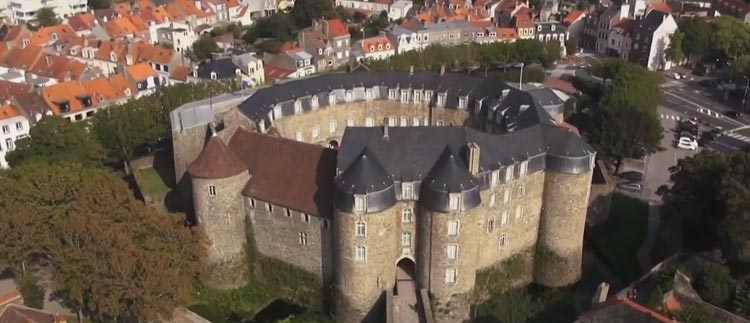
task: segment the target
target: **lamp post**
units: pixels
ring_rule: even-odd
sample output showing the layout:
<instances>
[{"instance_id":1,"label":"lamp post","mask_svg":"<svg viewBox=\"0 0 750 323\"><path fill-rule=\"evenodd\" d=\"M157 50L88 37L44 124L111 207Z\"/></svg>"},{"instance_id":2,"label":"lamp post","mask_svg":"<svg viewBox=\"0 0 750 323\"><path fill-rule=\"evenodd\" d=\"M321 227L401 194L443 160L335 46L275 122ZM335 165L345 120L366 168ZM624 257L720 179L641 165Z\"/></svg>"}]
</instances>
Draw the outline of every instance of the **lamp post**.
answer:
<instances>
[{"instance_id":1,"label":"lamp post","mask_svg":"<svg viewBox=\"0 0 750 323\"><path fill-rule=\"evenodd\" d=\"M748 90L748 86L750 86L750 78L746 77L748 76L743 76L743 77L746 81L743 97L742 102L742 111L743 109L744 111L746 102Z\"/></svg>"},{"instance_id":2,"label":"lamp post","mask_svg":"<svg viewBox=\"0 0 750 323\"><path fill-rule=\"evenodd\" d=\"M523 72L525 63L523 62L522 61L521 66L519 78L519 89L523 90L522 89Z\"/></svg>"}]
</instances>

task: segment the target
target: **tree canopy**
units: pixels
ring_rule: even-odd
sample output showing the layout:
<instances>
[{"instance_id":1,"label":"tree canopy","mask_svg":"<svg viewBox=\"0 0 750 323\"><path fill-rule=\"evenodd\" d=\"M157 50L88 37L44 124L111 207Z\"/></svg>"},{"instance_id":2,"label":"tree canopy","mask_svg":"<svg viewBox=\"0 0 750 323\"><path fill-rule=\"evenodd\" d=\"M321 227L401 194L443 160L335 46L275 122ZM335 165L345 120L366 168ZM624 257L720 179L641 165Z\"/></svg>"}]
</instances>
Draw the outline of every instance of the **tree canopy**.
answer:
<instances>
[{"instance_id":1,"label":"tree canopy","mask_svg":"<svg viewBox=\"0 0 750 323\"><path fill-rule=\"evenodd\" d=\"M679 23L679 29L684 36L682 46L683 53L687 56L688 62L692 64L701 58L709 47L709 42L711 35L711 26L703 19L698 17L682 19Z\"/></svg>"},{"instance_id":2,"label":"tree canopy","mask_svg":"<svg viewBox=\"0 0 750 323\"><path fill-rule=\"evenodd\" d=\"M712 33L711 40L712 46L726 54L726 56L733 58L746 51L750 45L750 28L743 22L736 18L728 16L721 16L716 18L712 21L711 28Z\"/></svg>"},{"instance_id":3,"label":"tree canopy","mask_svg":"<svg viewBox=\"0 0 750 323\"><path fill-rule=\"evenodd\" d=\"M6 159L11 167L15 167L21 164L31 161L41 161L46 163L73 162L79 163L89 166L100 166L105 158L105 150L95 136L91 135L88 131L85 123L74 123L69 120L54 116L44 116L35 126L30 129L29 136L16 141L16 149L7 153Z\"/></svg>"},{"instance_id":4,"label":"tree canopy","mask_svg":"<svg viewBox=\"0 0 750 323\"><path fill-rule=\"evenodd\" d=\"M88 0L88 6L92 9L106 9L110 7L112 1L110 0Z\"/></svg>"},{"instance_id":5,"label":"tree canopy","mask_svg":"<svg viewBox=\"0 0 750 323\"><path fill-rule=\"evenodd\" d=\"M45 27L52 26L60 24L60 22L56 14L52 8L45 7L38 10L37 13L37 19L39 27Z\"/></svg>"},{"instance_id":6,"label":"tree canopy","mask_svg":"<svg viewBox=\"0 0 750 323\"><path fill-rule=\"evenodd\" d=\"M114 321L118 318L133 318L143 321L150 321L169 314L175 306L184 305L193 297L196 280L203 272L204 245L202 235L186 226L185 216L178 214L161 214L134 198L126 183L111 173L79 164L32 162L13 169L0 178L0 235L5 240L0 246L0 258L15 268L44 272L50 276L52 290L67 306L97 321Z\"/></svg>"},{"instance_id":7,"label":"tree canopy","mask_svg":"<svg viewBox=\"0 0 750 323\"><path fill-rule=\"evenodd\" d=\"M682 62L685 58L683 50L684 44L684 36L682 32L677 31L670 36L670 42L669 46L666 51L666 57L670 60L678 64Z\"/></svg>"},{"instance_id":8,"label":"tree canopy","mask_svg":"<svg viewBox=\"0 0 750 323\"><path fill-rule=\"evenodd\" d=\"M207 60L212 58L214 53L218 53L220 50L216 42L212 37L208 36L202 36L192 44L192 52L195 57L200 60Z\"/></svg>"}]
</instances>

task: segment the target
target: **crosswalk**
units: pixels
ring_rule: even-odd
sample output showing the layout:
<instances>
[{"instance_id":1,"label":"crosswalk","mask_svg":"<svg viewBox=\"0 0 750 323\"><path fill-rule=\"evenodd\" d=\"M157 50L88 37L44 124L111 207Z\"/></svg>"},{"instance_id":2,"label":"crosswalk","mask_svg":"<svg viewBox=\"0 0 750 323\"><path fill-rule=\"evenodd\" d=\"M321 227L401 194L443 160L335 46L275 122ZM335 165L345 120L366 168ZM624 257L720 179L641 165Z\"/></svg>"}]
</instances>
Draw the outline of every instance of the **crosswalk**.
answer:
<instances>
[{"instance_id":1,"label":"crosswalk","mask_svg":"<svg viewBox=\"0 0 750 323\"><path fill-rule=\"evenodd\" d=\"M742 135L735 133L729 133L725 135L727 136L747 143L750 143L750 137Z\"/></svg>"}]
</instances>

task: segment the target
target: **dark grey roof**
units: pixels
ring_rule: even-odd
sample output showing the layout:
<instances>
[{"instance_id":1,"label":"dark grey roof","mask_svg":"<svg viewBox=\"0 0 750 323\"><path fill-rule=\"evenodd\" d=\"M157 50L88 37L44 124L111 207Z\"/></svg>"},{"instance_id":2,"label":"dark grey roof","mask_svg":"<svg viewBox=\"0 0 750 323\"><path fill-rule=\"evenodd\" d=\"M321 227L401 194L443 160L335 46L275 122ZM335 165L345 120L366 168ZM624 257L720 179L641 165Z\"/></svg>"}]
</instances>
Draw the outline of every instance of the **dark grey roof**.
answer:
<instances>
[{"instance_id":1,"label":"dark grey roof","mask_svg":"<svg viewBox=\"0 0 750 323\"><path fill-rule=\"evenodd\" d=\"M476 188L478 185L471 176L466 165L461 157L454 153L449 145L447 145L423 182L422 188L438 192L451 193L459 193Z\"/></svg>"},{"instance_id":2,"label":"dark grey roof","mask_svg":"<svg viewBox=\"0 0 750 323\"><path fill-rule=\"evenodd\" d=\"M546 88L542 88L540 89L536 89L528 91L532 97L535 103L542 107L547 106L565 104L560 98L552 89Z\"/></svg>"},{"instance_id":3,"label":"dark grey roof","mask_svg":"<svg viewBox=\"0 0 750 323\"><path fill-rule=\"evenodd\" d=\"M642 19L635 24L634 33L641 34L641 37L648 36L652 34L663 22L666 18L667 14L657 10L652 10Z\"/></svg>"},{"instance_id":4,"label":"dark grey roof","mask_svg":"<svg viewBox=\"0 0 750 323\"><path fill-rule=\"evenodd\" d=\"M371 193L382 191L393 186L393 181L391 177L385 170L373 152L365 146L358 156L353 162L341 175L336 178L335 183L340 190L347 192L351 194L364 195ZM362 183L368 183L365 185Z\"/></svg>"},{"instance_id":5,"label":"dark grey roof","mask_svg":"<svg viewBox=\"0 0 750 323\"><path fill-rule=\"evenodd\" d=\"M215 71L217 79L225 79L232 78L236 77L236 71L239 67L235 65L230 57L224 57L222 58L216 58L211 61L205 62L200 65L197 70L197 77L204 79L211 79L211 73Z\"/></svg>"}]
</instances>

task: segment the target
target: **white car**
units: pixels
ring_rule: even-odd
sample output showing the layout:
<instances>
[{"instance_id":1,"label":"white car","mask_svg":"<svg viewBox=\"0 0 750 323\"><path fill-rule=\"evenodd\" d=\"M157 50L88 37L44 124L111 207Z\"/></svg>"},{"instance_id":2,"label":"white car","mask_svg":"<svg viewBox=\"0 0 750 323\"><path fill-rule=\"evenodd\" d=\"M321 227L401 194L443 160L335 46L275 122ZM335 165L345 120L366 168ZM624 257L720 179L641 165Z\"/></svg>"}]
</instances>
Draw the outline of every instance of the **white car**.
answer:
<instances>
[{"instance_id":1,"label":"white car","mask_svg":"<svg viewBox=\"0 0 750 323\"><path fill-rule=\"evenodd\" d=\"M678 142L677 147L677 148L687 150L695 150L698 146L696 141L690 138L686 137L681 137Z\"/></svg>"}]
</instances>

